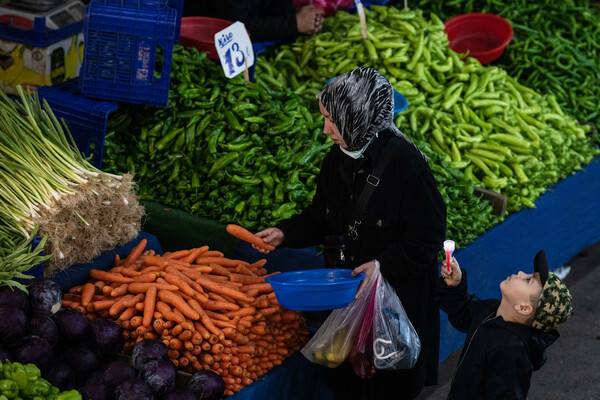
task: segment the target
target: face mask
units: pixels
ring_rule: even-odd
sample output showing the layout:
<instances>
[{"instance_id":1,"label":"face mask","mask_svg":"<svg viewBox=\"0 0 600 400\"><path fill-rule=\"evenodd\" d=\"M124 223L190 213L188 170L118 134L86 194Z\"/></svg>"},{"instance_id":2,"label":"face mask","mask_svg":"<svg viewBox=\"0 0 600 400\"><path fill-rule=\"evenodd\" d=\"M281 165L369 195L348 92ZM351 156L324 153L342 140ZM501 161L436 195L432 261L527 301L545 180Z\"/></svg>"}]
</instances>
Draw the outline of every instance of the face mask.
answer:
<instances>
[{"instance_id":1,"label":"face mask","mask_svg":"<svg viewBox=\"0 0 600 400\"><path fill-rule=\"evenodd\" d=\"M356 151L352 152L347 150L340 146L341 151L350 157L354 159L356 159L361 158L363 154L366 150L372 141L372 138L364 147Z\"/></svg>"}]
</instances>

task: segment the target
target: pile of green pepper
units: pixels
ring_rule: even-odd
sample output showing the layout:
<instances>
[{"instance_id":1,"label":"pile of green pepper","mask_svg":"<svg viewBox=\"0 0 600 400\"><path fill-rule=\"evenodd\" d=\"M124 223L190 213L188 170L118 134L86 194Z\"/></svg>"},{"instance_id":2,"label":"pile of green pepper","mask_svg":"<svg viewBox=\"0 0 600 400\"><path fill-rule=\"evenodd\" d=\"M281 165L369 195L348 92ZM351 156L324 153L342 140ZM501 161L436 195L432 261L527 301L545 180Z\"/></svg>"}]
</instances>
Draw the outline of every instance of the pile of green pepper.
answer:
<instances>
[{"instance_id":1,"label":"pile of green pepper","mask_svg":"<svg viewBox=\"0 0 600 400\"><path fill-rule=\"evenodd\" d=\"M561 108L567 113L579 119L600 125L600 109L597 102L600 97L600 9L588 0L566 0L562 1L540 0L515 0L508 2L496 0L464 0L440 1L420 0L417 5L424 10L432 11L444 19L470 12L488 12L497 14L509 20L514 28L514 37L500 58L493 63L506 69L509 74L537 91L554 95Z\"/></svg>"},{"instance_id":2,"label":"pile of green pepper","mask_svg":"<svg viewBox=\"0 0 600 400\"><path fill-rule=\"evenodd\" d=\"M326 20L323 32L279 49L269 57L269 62L260 62L258 78L284 86L286 82L293 87L302 78L319 77L322 81L360 65L372 66L387 76L396 90L405 95L409 103L409 109L396 118L396 125L415 141L422 143L421 148L428 155L441 154L450 166L463 171L466 178L475 184L507 195L509 211L517 211L524 207L534 207L534 200L550 186L590 161L599 153L586 134L590 126L580 124L574 119L565 115L553 96L543 96L521 84L498 67L483 67L474 59L463 60L449 48L442 21L433 13L430 20L424 18L421 10L399 10L393 7L372 6L367 12L368 38L362 39L358 16L340 12ZM294 90L301 94L312 90L304 84ZM304 75L297 77L296 63Z\"/></svg>"},{"instance_id":3,"label":"pile of green pepper","mask_svg":"<svg viewBox=\"0 0 600 400\"><path fill-rule=\"evenodd\" d=\"M308 205L314 194L320 163L332 143L322 132L322 116L313 104L310 110L301 98L288 90L275 90L262 83L245 82L240 76L230 80L225 78L221 69L203 53L176 47L173 57L169 108L159 110L142 106L122 105L117 113L111 114L107 136L104 169L115 172L133 172L139 186L138 193L142 199L154 200L186 210L192 214L206 217L225 223L237 223L249 229L266 227L281 219L288 218Z\"/></svg>"},{"instance_id":4,"label":"pile of green pepper","mask_svg":"<svg viewBox=\"0 0 600 400\"><path fill-rule=\"evenodd\" d=\"M55 387L41 377L41 373L38 367L33 364L22 364L15 362L13 363L6 361L0 363L0 400L82 400L81 394L75 390L67 391L61 393L59 389Z\"/></svg>"}]
</instances>

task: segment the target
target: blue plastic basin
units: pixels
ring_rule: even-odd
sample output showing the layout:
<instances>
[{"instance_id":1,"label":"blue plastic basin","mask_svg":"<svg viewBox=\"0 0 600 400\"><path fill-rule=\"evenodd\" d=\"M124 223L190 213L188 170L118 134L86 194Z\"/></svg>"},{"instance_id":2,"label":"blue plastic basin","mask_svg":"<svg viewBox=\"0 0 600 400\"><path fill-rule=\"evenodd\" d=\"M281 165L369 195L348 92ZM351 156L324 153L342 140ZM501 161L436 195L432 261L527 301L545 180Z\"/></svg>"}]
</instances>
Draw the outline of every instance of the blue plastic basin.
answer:
<instances>
[{"instance_id":1,"label":"blue plastic basin","mask_svg":"<svg viewBox=\"0 0 600 400\"><path fill-rule=\"evenodd\" d=\"M355 276L351 275L352 269L315 269L286 272L266 277L265 281L271 284L280 305L286 309L300 311L308 311L331 310L345 307L353 301L360 283L365 278L365 274L361 273Z\"/></svg>"},{"instance_id":2,"label":"blue plastic basin","mask_svg":"<svg viewBox=\"0 0 600 400\"><path fill-rule=\"evenodd\" d=\"M408 102L406 98L399 92L394 89L394 119L398 113L407 109L408 106ZM336 77L330 78L327 83L331 83L333 80L337 78L337 75Z\"/></svg>"}]
</instances>

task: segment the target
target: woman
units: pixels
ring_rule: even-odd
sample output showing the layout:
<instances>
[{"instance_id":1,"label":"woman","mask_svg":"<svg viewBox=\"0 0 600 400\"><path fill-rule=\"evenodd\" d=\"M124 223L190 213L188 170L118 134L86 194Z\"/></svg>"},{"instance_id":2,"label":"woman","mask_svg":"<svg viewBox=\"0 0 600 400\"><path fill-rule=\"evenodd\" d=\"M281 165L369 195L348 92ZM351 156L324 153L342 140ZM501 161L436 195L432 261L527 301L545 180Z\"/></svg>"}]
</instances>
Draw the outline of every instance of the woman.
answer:
<instances>
[{"instance_id":1,"label":"woman","mask_svg":"<svg viewBox=\"0 0 600 400\"><path fill-rule=\"evenodd\" d=\"M363 271L367 276L363 284L371 277L378 262L382 274L394 288L421 340L422 349L417 364L411 370L391 371L377 371L374 378L369 380L349 379L352 369L346 364L330 372L333 376L330 380L340 399L384 399L394 392L394 398L412 399L418 395L424 385L437 384L439 337L439 313L432 297L437 277L437 256L445 237L446 222L446 208L427 163L427 159L410 140L397 129L393 122L393 90L389 81L374 69L361 67L336 78L317 96L320 109L325 119L323 132L332 138L334 145L323 161L315 195L311 205L300 214L256 234L274 246L300 248L323 243L326 237L336 235L344 237L346 267L354 268L353 275ZM362 189L370 186L371 193L365 201ZM382 167L381 159L385 165L382 173L378 172Z\"/></svg>"}]
</instances>

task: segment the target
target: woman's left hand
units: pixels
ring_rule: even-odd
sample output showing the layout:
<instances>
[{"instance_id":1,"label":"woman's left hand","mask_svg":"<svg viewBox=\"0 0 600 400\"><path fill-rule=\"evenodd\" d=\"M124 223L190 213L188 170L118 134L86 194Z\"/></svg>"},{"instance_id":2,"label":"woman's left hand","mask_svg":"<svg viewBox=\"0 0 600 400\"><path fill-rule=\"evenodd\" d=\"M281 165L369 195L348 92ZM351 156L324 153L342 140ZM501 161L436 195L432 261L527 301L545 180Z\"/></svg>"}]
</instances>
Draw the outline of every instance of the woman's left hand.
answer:
<instances>
[{"instance_id":1,"label":"woman's left hand","mask_svg":"<svg viewBox=\"0 0 600 400\"><path fill-rule=\"evenodd\" d=\"M351 276L355 276L361 272L364 272L366 276L360 284L356 294L355 298L358 298L375 273L378 268L378 264L379 264L377 260L372 260L357 267L352 271Z\"/></svg>"}]
</instances>

